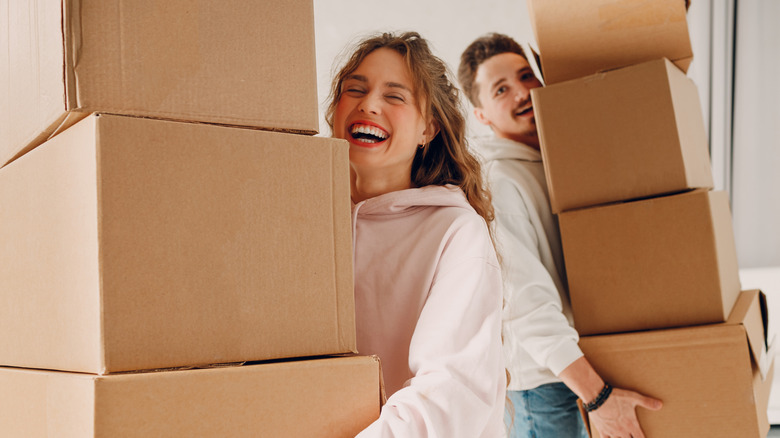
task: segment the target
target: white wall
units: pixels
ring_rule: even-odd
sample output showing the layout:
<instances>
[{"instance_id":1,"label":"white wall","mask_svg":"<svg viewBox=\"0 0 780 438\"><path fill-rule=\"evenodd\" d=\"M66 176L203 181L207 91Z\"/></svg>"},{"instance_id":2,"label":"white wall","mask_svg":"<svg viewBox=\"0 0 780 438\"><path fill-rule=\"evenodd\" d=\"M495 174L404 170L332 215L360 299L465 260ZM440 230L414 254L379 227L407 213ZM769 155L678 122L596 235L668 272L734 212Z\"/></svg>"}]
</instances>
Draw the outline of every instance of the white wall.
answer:
<instances>
[{"instance_id":1,"label":"white wall","mask_svg":"<svg viewBox=\"0 0 780 438\"><path fill-rule=\"evenodd\" d=\"M780 1L748 0L737 2L736 43L736 65L734 90L732 205L738 254L741 267L750 268L772 266L780 266L780 26Z\"/></svg>"}]
</instances>

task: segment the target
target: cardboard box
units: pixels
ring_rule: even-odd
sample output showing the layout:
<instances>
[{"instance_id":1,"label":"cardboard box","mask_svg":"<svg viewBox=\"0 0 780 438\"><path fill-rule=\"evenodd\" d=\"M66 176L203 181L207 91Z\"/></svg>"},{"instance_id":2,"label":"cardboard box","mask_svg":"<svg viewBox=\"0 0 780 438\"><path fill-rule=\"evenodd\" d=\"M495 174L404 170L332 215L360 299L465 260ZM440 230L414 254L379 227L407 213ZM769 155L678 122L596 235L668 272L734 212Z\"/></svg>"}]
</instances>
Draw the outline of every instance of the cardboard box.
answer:
<instances>
[{"instance_id":1,"label":"cardboard box","mask_svg":"<svg viewBox=\"0 0 780 438\"><path fill-rule=\"evenodd\" d=\"M1 365L98 373L355 352L355 338L348 149L344 140L111 115L92 115L0 170L0 278L4 279L0 294L0 361Z\"/></svg>"},{"instance_id":2,"label":"cardboard box","mask_svg":"<svg viewBox=\"0 0 780 438\"><path fill-rule=\"evenodd\" d=\"M91 112L100 112L256 127L304 133L317 133L319 120L316 80L313 5L311 0L293 0L282 3L233 0L210 2L183 0L47 0L43 1L6 1L0 9L0 61L7 60L0 71L0 167L24 153Z\"/></svg>"},{"instance_id":3,"label":"cardboard box","mask_svg":"<svg viewBox=\"0 0 780 438\"><path fill-rule=\"evenodd\" d=\"M767 319L765 298L758 290L742 292L727 322L722 324L624 334L581 337L580 345L586 356L598 373L615 387L630 389L663 400L664 406L659 412L637 408L638 420L647 438L703 438L766 437L769 427L767 416L769 392L773 378L772 373L773 349L767 347L766 327ZM599 436L594 428L592 436Z\"/></svg>"},{"instance_id":4,"label":"cardboard box","mask_svg":"<svg viewBox=\"0 0 780 438\"><path fill-rule=\"evenodd\" d=\"M566 212L559 216L563 248L575 324L580 334L600 334L725 322L740 291L740 285L735 244L727 193L720 191L695 190L686 193Z\"/></svg>"},{"instance_id":5,"label":"cardboard box","mask_svg":"<svg viewBox=\"0 0 780 438\"><path fill-rule=\"evenodd\" d=\"M0 367L0 428L6 438L44 438L55 436L64 438L169 437L353 437L379 417L380 407L380 374L378 358L357 356L207 369L167 371L102 376Z\"/></svg>"},{"instance_id":6,"label":"cardboard box","mask_svg":"<svg viewBox=\"0 0 780 438\"><path fill-rule=\"evenodd\" d=\"M596 73L641 63L658 58L670 58L682 71L687 71L693 57L693 53L686 19L687 3L681 0L590 0L586 2L579 0L528 0L528 6L532 27L540 54L545 83L553 84L590 75Z\"/></svg>"},{"instance_id":7,"label":"cardboard box","mask_svg":"<svg viewBox=\"0 0 780 438\"><path fill-rule=\"evenodd\" d=\"M695 84L666 59L656 60L610 72L533 90L532 94L553 213L584 207L681 191L693 188L713 188L713 181L706 131Z\"/></svg>"}]
</instances>

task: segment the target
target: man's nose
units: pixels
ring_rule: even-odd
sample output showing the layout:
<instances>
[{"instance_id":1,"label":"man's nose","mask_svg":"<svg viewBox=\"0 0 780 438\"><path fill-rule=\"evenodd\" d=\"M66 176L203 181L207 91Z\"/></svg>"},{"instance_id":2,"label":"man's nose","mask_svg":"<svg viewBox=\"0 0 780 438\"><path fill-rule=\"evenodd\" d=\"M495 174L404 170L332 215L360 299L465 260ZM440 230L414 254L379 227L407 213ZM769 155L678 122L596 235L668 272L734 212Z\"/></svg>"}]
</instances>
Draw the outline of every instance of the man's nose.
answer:
<instances>
[{"instance_id":1,"label":"man's nose","mask_svg":"<svg viewBox=\"0 0 780 438\"><path fill-rule=\"evenodd\" d=\"M520 102L528 99L530 95L530 89L529 89L524 86L520 84L517 84L514 99L516 102Z\"/></svg>"}]
</instances>

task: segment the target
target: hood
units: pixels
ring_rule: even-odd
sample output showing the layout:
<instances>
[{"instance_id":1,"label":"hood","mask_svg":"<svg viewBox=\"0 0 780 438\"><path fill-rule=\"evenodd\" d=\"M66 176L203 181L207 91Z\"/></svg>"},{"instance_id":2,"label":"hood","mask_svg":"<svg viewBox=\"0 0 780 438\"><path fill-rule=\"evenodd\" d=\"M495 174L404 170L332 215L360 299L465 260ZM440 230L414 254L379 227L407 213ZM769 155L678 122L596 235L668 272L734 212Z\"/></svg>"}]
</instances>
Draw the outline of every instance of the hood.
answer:
<instances>
[{"instance_id":1,"label":"hood","mask_svg":"<svg viewBox=\"0 0 780 438\"><path fill-rule=\"evenodd\" d=\"M450 206L471 209L464 193L459 187L451 185L443 186L430 186L408 189L387 193L352 205L354 215L368 215L386 215L404 213L412 209L422 207L437 206L441 207Z\"/></svg>"},{"instance_id":2,"label":"hood","mask_svg":"<svg viewBox=\"0 0 780 438\"><path fill-rule=\"evenodd\" d=\"M535 162L542 162L542 157L540 151L520 142L493 136L475 139L474 143L477 145L478 151L484 162L505 159L511 159Z\"/></svg>"}]
</instances>

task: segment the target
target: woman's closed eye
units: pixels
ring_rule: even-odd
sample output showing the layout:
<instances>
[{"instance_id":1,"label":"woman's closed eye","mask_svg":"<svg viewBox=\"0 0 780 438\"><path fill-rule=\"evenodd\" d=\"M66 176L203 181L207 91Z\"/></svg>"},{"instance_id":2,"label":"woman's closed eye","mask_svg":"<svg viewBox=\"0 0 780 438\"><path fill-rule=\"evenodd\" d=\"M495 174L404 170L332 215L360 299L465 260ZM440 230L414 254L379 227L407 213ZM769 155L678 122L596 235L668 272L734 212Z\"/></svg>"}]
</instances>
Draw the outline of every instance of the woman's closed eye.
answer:
<instances>
[{"instance_id":1,"label":"woman's closed eye","mask_svg":"<svg viewBox=\"0 0 780 438\"><path fill-rule=\"evenodd\" d=\"M406 102L406 98L402 95L396 94L388 94L384 97L386 97L386 99L393 103L404 103Z\"/></svg>"},{"instance_id":2,"label":"woman's closed eye","mask_svg":"<svg viewBox=\"0 0 780 438\"><path fill-rule=\"evenodd\" d=\"M347 87L344 91L344 93L353 96L358 96L363 95L367 92L364 89L356 87Z\"/></svg>"}]
</instances>

